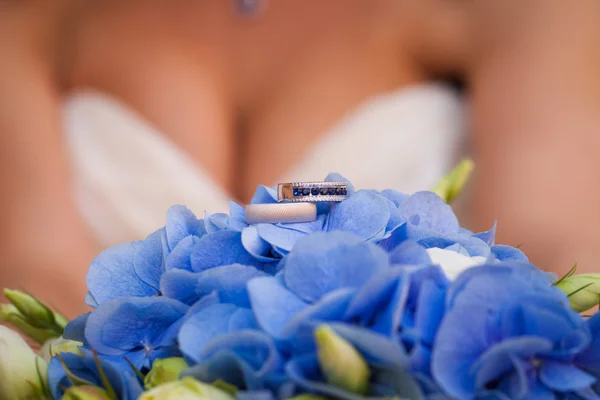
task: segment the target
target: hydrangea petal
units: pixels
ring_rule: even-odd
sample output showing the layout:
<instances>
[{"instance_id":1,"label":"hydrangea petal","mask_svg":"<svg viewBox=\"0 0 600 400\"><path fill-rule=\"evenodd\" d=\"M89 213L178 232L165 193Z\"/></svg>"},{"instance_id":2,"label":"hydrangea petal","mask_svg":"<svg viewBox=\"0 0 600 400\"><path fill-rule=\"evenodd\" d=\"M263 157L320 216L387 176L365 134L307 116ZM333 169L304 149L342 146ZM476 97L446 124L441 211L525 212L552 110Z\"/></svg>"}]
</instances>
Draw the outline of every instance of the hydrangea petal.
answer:
<instances>
[{"instance_id":1,"label":"hydrangea petal","mask_svg":"<svg viewBox=\"0 0 600 400\"><path fill-rule=\"evenodd\" d=\"M377 311L385 307L391 297L398 286L398 282L401 280L405 273L405 268L395 267L376 275L365 283L356 293L349 305L346 311L345 319L358 319L361 323L365 324L373 319Z\"/></svg>"},{"instance_id":2,"label":"hydrangea petal","mask_svg":"<svg viewBox=\"0 0 600 400\"><path fill-rule=\"evenodd\" d=\"M347 400L365 400L365 397L346 391L329 384L325 383L321 373L316 355L310 355L300 356L292 359L286 364L285 368L287 376L300 387L306 391L326 395L336 399Z\"/></svg>"},{"instance_id":3,"label":"hydrangea petal","mask_svg":"<svg viewBox=\"0 0 600 400\"><path fill-rule=\"evenodd\" d=\"M527 256L520 250L516 248L510 246L504 245L496 245L491 247L491 251L493 255L497 260L502 261L516 261L525 262L525 263L529 262Z\"/></svg>"},{"instance_id":4,"label":"hydrangea petal","mask_svg":"<svg viewBox=\"0 0 600 400\"><path fill-rule=\"evenodd\" d=\"M294 249L288 256L284 273L285 284L304 301L314 302L327 293L342 288L358 288L371 277L389 268L388 256L382 249L371 243L364 242L352 234L345 232L318 232L299 240Z\"/></svg>"},{"instance_id":5,"label":"hydrangea petal","mask_svg":"<svg viewBox=\"0 0 600 400\"><path fill-rule=\"evenodd\" d=\"M229 229L229 215L225 213L206 213L204 218L206 230L208 234L224 230Z\"/></svg>"},{"instance_id":6,"label":"hydrangea petal","mask_svg":"<svg viewBox=\"0 0 600 400\"><path fill-rule=\"evenodd\" d=\"M483 353L473 364L471 370L475 377L475 387L482 388L488 383L493 381L513 368L513 357L524 358L540 353L546 352L552 350L552 342L544 338L530 337L518 337L506 340L493 346Z\"/></svg>"},{"instance_id":7,"label":"hydrangea petal","mask_svg":"<svg viewBox=\"0 0 600 400\"><path fill-rule=\"evenodd\" d=\"M251 204L269 204L277 202L277 189L269 187L263 185L259 185L253 196L251 200Z\"/></svg>"},{"instance_id":8,"label":"hydrangea petal","mask_svg":"<svg viewBox=\"0 0 600 400\"><path fill-rule=\"evenodd\" d=\"M306 236L306 233L292 229L286 229L286 228L271 224L257 224L258 235L264 240L274 246L285 251L290 251L298 240Z\"/></svg>"},{"instance_id":9,"label":"hydrangea petal","mask_svg":"<svg viewBox=\"0 0 600 400\"><path fill-rule=\"evenodd\" d=\"M257 278L248 282L248 290L253 310L257 320L262 329L275 338L282 338L285 325L298 313L309 306L293 293L282 286L275 278L269 277L264 278Z\"/></svg>"},{"instance_id":10,"label":"hydrangea petal","mask_svg":"<svg viewBox=\"0 0 600 400\"><path fill-rule=\"evenodd\" d=\"M264 377L270 373L280 370L282 366L282 358L278 351L272 339L264 333L254 330L242 330L242 331L221 335L211 340L204 348L199 357L200 361L204 361L223 351L227 351L233 353L251 367L256 378Z\"/></svg>"},{"instance_id":11,"label":"hydrangea petal","mask_svg":"<svg viewBox=\"0 0 600 400\"><path fill-rule=\"evenodd\" d=\"M152 346L155 340L159 339L169 327L183 317L187 310L187 306L175 300L163 297L147 298L139 298L132 297L116 299L101 305L88 317L85 329L85 337L90 346L102 354L113 355L119 355L143 346Z\"/></svg>"},{"instance_id":12,"label":"hydrangea petal","mask_svg":"<svg viewBox=\"0 0 600 400\"><path fill-rule=\"evenodd\" d=\"M425 248L413 240L406 240L392 250L389 255L391 264L410 265L423 265L430 264L431 260Z\"/></svg>"},{"instance_id":13,"label":"hydrangea petal","mask_svg":"<svg viewBox=\"0 0 600 400\"><path fill-rule=\"evenodd\" d=\"M474 236L483 241L490 246L493 246L495 242L495 238L497 227L497 222L494 222L493 226L490 230L478 233L474 235Z\"/></svg>"},{"instance_id":14,"label":"hydrangea petal","mask_svg":"<svg viewBox=\"0 0 600 400\"><path fill-rule=\"evenodd\" d=\"M256 327L255 319L250 310L238 307L232 304L213 304L206 307L187 318L180 329L178 337L179 345L182 352L189 358L195 362L200 362L204 359L202 355L208 342L221 335L246 329L252 329Z\"/></svg>"},{"instance_id":15,"label":"hydrangea petal","mask_svg":"<svg viewBox=\"0 0 600 400\"><path fill-rule=\"evenodd\" d=\"M203 236L205 232L203 221L197 219L193 212L183 205L177 205L169 208L167 212L167 223L165 227L168 249L171 250L183 239L188 236L193 235L199 237Z\"/></svg>"},{"instance_id":16,"label":"hydrangea petal","mask_svg":"<svg viewBox=\"0 0 600 400\"><path fill-rule=\"evenodd\" d=\"M393 202L396 207L401 208L404 201L410 197L409 195L403 193L393 189L386 189L382 191L381 190L380 194L389 200Z\"/></svg>"},{"instance_id":17,"label":"hydrangea petal","mask_svg":"<svg viewBox=\"0 0 600 400\"><path fill-rule=\"evenodd\" d=\"M167 255L165 263L165 268L167 271L177 269L192 271L191 259L191 255L196 245L200 239L195 236L187 236L178 243L171 252Z\"/></svg>"},{"instance_id":18,"label":"hydrangea petal","mask_svg":"<svg viewBox=\"0 0 600 400\"><path fill-rule=\"evenodd\" d=\"M417 192L403 202L401 211L405 220L411 225L431 230L444 235L459 233L459 223L450 206L445 203L439 196L432 192Z\"/></svg>"},{"instance_id":19,"label":"hydrangea petal","mask_svg":"<svg viewBox=\"0 0 600 400\"><path fill-rule=\"evenodd\" d=\"M133 242L132 244L134 248L134 261L133 263L135 272L141 280L155 289L158 289L161 274L163 273L163 253L161 239L161 235L163 234L163 230L161 229L149 235L145 240Z\"/></svg>"},{"instance_id":20,"label":"hydrangea petal","mask_svg":"<svg viewBox=\"0 0 600 400\"><path fill-rule=\"evenodd\" d=\"M247 283L254 278L268 276L263 272L258 270L254 267L245 265L234 264L232 265L217 267L202 272L198 274L196 289L196 293L201 297L209 294L214 291L218 291L221 302L234 304L241 307L250 308L250 302L247 287Z\"/></svg>"},{"instance_id":21,"label":"hydrangea petal","mask_svg":"<svg viewBox=\"0 0 600 400\"><path fill-rule=\"evenodd\" d=\"M247 265L259 266L261 265L244 247L241 240L241 233L236 231L224 230L205 235L201 238L195 246L191 256L191 264L193 271L197 272L212 268L217 266L228 265L237 263Z\"/></svg>"},{"instance_id":22,"label":"hydrangea petal","mask_svg":"<svg viewBox=\"0 0 600 400\"><path fill-rule=\"evenodd\" d=\"M326 295L317 302L301 311L296 314L285 326L282 335L290 342L295 352L302 353L316 350L313 331L315 327L324 322L343 321L347 307L354 294L354 289L341 289Z\"/></svg>"},{"instance_id":23,"label":"hydrangea petal","mask_svg":"<svg viewBox=\"0 0 600 400\"><path fill-rule=\"evenodd\" d=\"M271 252L271 244L259 236L258 230L256 225L252 225L243 229L241 238L244 248L256 259L263 262L271 262L278 261L278 258L274 257Z\"/></svg>"},{"instance_id":24,"label":"hydrangea petal","mask_svg":"<svg viewBox=\"0 0 600 400\"><path fill-rule=\"evenodd\" d=\"M390 218L390 213L388 205L388 200L381 196L370 192L360 190L346 200L333 206L329 215L327 229L331 231L339 230L353 233L362 240L369 240L384 232Z\"/></svg>"},{"instance_id":25,"label":"hydrangea petal","mask_svg":"<svg viewBox=\"0 0 600 400\"><path fill-rule=\"evenodd\" d=\"M554 390L562 392L576 391L588 388L596 382L596 378L591 375L572 365L565 363L547 361L541 366L540 375L540 380L548 387Z\"/></svg>"},{"instance_id":26,"label":"hydrangea petal","mask_svg":"<svg viewBox=\"0 0 600 400\"><path fill-rule=\"evenodd\" d=\"M196 289L197 281L197 274L186 270L175 269L168 271L161 277L160 288L162 295L179 301L185 304L191 305L192 304L199 299Z\"/></svg>"},{"instance_id":27,"label":"hydrangea petal","mask_svg":"<svg viewBox=\"0 0 600 400\"><path fill-rule=\"evenodd\" d=\"M370 364L389 367L402 368L408 367L409 363L408 357L404 349L395 341L390 338L372 331L366 328L361 327L344 323L333 323L329 325L342 337L354 346Z\"/></svg>"},{"instance_id":28,"label":"hydrangea petal","mask_svg":"<svg viewBox=\"0 0 600 400\"><path fill-rule=\"evenodd\" d=\"M88 312L80 315L68 323L65 328L62 336L66 339L81 342L87 345L87 342L85 338L85 328L88 319L91 313Z\"/></svg>"},{"instance_id":29,"label":"hydrangea petal","mask_svg":"<svg viewBox=\"0 0 600 400\"><path fill-rule=\"evenodd\" d=\"M86 282L91 294L98 303L101 304L111 300L126 296L153 296L157 294L158 290L144 282L136 273L134 266L136 251L136 245L131 243L127 244L122 244L105 250L98 255L92 262L86 277Z\"/></svg>"}]
</instances>

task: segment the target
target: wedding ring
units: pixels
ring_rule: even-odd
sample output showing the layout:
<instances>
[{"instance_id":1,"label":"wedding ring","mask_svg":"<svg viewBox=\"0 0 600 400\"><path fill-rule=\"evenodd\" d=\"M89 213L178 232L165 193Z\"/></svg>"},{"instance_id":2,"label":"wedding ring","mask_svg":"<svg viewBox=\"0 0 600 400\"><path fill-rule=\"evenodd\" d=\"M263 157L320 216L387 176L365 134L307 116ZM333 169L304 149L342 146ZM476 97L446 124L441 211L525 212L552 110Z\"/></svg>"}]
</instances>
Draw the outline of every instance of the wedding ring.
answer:
<instances>
[{"instance_id":1,"label":"wedding ring","mask_svg":"<svg viewBox=\"0 0 600 400\"><path fill-rule=\"evenodd\" d=\"M292 202L338 202L346 200L348 182L321 182L302 182L284 183L278 184L277 190L279 202L287 201Z\"/></svg>"},{"instance_id":2,"label":"wedding ring","mask_svg":"<svg viewBox=\"0 0 600 400\"><path fill-rule=\"evenodd\" d=\"M245 207L246 222L249 224L266 223L288 223L311 222L316 220L317 214L316 205L313 203L303 203L268 204L252 204Z\"/></svg>"}]
</instances>

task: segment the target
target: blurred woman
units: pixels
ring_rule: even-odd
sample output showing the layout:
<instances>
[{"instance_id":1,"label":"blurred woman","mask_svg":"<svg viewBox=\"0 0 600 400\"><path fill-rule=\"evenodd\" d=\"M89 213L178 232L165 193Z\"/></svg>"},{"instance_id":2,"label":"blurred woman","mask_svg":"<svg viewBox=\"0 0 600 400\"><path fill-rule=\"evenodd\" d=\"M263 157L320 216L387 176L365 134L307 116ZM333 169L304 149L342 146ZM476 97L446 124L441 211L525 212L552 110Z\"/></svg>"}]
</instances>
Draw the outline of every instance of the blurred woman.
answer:
<instances>
[{"instance_id":1,"label":"blurred woman","mask_svg":"<svg viewBox=\"0 0 600 400\"><path fill-rule=\"evenodd\" d=\"M85 291L83 283L88 263L101 247L142 237L164 223L164 212L171 203L186 203L199 214L226 210L226 198L248 201L256 185L303 179L319 179L332 170L345 174L357 187L374 188L392 187L409 192L430 187L460 156L470 151L477 164L477 176L466 212L472 229L486 229L499 218L499 242L520 244L537 265L561 273L578 261L582 269L594 269L600 237L600 140L600 3L591 0L569 3L559 0L425 0L329 0L151 1L1 0L0 5L0 216L0 286L24 287L73 314ZM466 85L470 120L465 124L462 99L446 82L458 80Z\"/></svg>"}]
</instances>

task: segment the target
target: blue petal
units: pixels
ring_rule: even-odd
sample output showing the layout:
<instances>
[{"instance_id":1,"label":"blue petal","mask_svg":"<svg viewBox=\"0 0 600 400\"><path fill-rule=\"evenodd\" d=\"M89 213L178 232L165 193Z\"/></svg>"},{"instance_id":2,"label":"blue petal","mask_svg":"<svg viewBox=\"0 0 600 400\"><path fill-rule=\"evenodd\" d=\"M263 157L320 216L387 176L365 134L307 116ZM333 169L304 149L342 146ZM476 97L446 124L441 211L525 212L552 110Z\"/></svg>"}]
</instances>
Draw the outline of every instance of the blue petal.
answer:
<instances>
[{"instance_id":1,"label":"blue petal","mask_svg":"<svg viewBox=\"0 0 600 400\"><path fill-rule=\"evenodd\" d=\"M104 303L110 300L126 296L153 296L157 294L158 290L144 282L135 272L134 264L136 257L136 245L134 243L124 244L113 247L103 251L92 261L86 278L86 282L91 294L96 301L100 304Z\"/></svg>"},{"instance_id":2,"label":"blue petal","mask_svg":"<svg viewBox=\"0 0 600 400\"><path fill-rule=\"evenodd\" d=\"M570 364L548 361L547 361L542 364L540 371L540 380L548 387L556 391L564 392L582 390L588 388L596 382L596 378L593 376Z\"/></svg>"},{"instance_id":3,"label":"blue petal","mask_svg":"<svg viewBox=\"0 0 600 400\"><path fill-rule=\"evenodd\" d=\"M471 368L471 372L475 377L475 386L478 388L484 388L486 384L492 382L514 368L513 358L527 359L532 356L545 353L552 349L552 343L544 338L530 337L519 337L506 340L491 347L482 354L473 364Z\"/></svg>"},{"instance_id":4,"label":"blue petal","mask_svg":"<svg viewBox=\"0 0 600 400\"><path fill-rule=\"evenodd\" d=\"M314 302L327 293L342 288L358 288L373 276L389 268L388 256L382 249L371 243L363 242L355 236L346 232L318 232L303 238L297 243L294 249L287 257L284 275L286 285L302 299L309 302Z\"/></svg>"},{"instance_id":5,"label":"blue petal","mask_svg":"<svg viewBox=\"0 0 600 400\"><path fill-rule=\"evenodd\" d=\"M288 252L291 251L296 242L307 234L297 230L284 228L276 225L268 224L258 224L257 228L259 236L268 243Z\"/></svg>"},{"instance_id":6,"label":"blue petal","mask_svg":"<svg viewBox=\"0 0 600 400\"><path fill-rule=\"evenodd\" d=\"M259 185L257 189L251 200L251 204L269 204L277 202L277 191L275 188L271 188L263 185Z\"/></svg>"},{"instance_id":7,"label":"blue petal","mask_svg":"<svg viewBox=\"0 0 600 400\"><path fill-rule=\"evenodd\" d=\"M600 313L597 313L587 320L588 327L591 334L592 341L586 350L577 356L576 361L577 364L582 366L589 370L594 371L600 375Z\"/></svg>"},{"instance_id":8,"label":"blue petal","mask_svg":"<svg viewBox=\"0 0 600 400\"><path fill-rule=\"evenodd\" d=\"M63 337L70 340L77 341L84 343L84 345L87 345L84 332L87 321L91 313L88 312L80 315L74 319L69 322L66 326L63 333Z\"/></svg>"},{"instance_id":9,"label":"blue petal","mask_svg":"<svg viewBox=\"0 0 600 400\"><path fill-rule=\"evenodd\" d=\"M205 233L204 224L195 216L193 212L186 207L181 205L171 206L167 212L167 223L165 227L168 248L171 252L179 242L186 237L192 235L199 237L203 236Z\"/></svg>"},{"instance_id":10,"label":"blue petal","mask_svg":"<svg viewBox=\"0 0 600 400\"><path fill-rule=\"evenodd\" d=\"M491 247L492 254L497 260L502 261L517 261L528 262L527 256L520 250L516 248L510 246L504 245L496 245Z\"/></svg>"},{"instance_id":11,"label":"blue petal","mask_svg":"<svg viewBox=\"0 0 600 400\"><path fill-rule=\"evenodd\" d=\"M123 373L119 371L118 367L100 357L101 365L107 379L119 398L125 400L135 400L142 392L142 388L138 380L134 378L128 373ZM89 356L85 357L69 353L64 353L60 355L69 370L78 377L93 383L99 387L103 387L95 360ZM48 367L48 384L53 398L59 399L63 396L65 388L71 387L71 383L67 376L65 371L58 358L54 357L51 361Z\"/></svg>"},{"instance_id":12,"label":"blue petal","mask_svg":"<svg viewBox=\"0 0 600 400\"><path fill-rule=\"evenodd\" d=\"M349 289L341 289L334 292L327 294L316 303L297 313L285 326L282 335L290 340L293 347L296 352L300 352L315 351L315 346L313 330L316 326L324 322L339 321L344 320L344 316L349 303L353 296L355 290Z\"/></svg>"},{"instance_id":13,"label":"blue petal","mask_svg":"<svg viewBox=\"0 0 600 400\"><path fill-rule=\"evenodd\" d=\"M167 255L165 264L165 268L168 272L168 270L176 269L192 271L191 261L190 257L196 245L200 239L195 236L187 236L179 242L171 252Z\"/></svg>"},{"instance_id":14,"label":"blue petal","mask_svg":"<svg viewBox=\"0 0 600 400\"><path fill-rule=\"evenodd\" d=\"M264 330L270 335L276 338L282 338L285 325L298 313L305 309L308 305L295 295L280 284L275 278L267 277L252 279L248 284L248 290L253 311L260 326Z\"/></svg>"},{"instance_id":15,"label":"blue petal","mask_svg":"<svg viewBox=\"0 0 600 400\"><path fill-rule=\"evenodd\" d=\"M221 302L234 304L243 307L249 308L250 304L247 291L246 284L250 279L268 275L253 267L237 264L232 265L217 267L198 273L192 273L188 271L176 270L170 271L165 274L161 281L161 291L165 296L177 299L187 304L192 304L199 299L213 292L218 292Z\"/></svg>"},{"instance_id":16,"label":"blue petal","mask_svg":"<svg viewBox=\"0 0 600 400\"><path fill-rule=\"evenodd\" d=\"M199 362L203 360L203 353L207 344L212 340L223 334L240 331L246 329L253 329L256 325L255 320L250 310L238 307L232 304L214 304L208 306L186 319L181 328L178 336L179 346L182 352L188 357L195 362Z\"/></svg>"},{"instance_id":17,"label":"blue petal","mask_svg":"<svg viewBox=\"0 0 600 400\"><path fill-rule=\"evenodd\" d=\"M404 217L408 224L433 231L443 235L456 234L459 230L459 225L455 215L450 206L445 203L439 196L432 192L417 192L404 201L401 208Z\"/></svg>"},{"instance_id":18,"label":"blue petal","mask_svg":"<svg viewBox=\"0 0 600 400\"><path fill-rule=\"evenodd\" d=\"M175 269L168 271L161 277L160 288L162 295L179 301L186 304L190 305L199 299L196 289L197 281L197 274L190 271L178 269Z\"/></svg>"},{"instance_id":19,"label":"blue petal","mask_svg":"<svg viewBox=\"0 0 600 400\"><path fill-rule=\"evenodd\" d=\"M404 201L410 197L409 195L405 194L393 189L387 189L380 192L382 196L386 197L386 198L394 203L396 207L401 208Z\"/></svg>"},{"instance_id":20,"label":"blue petal","mask_svg":"<svg viewBox=\"0 0 600 400\"><path fill-rule=\"evenodd\" d=\"M271 254L272 245L260 237L256 224L243 229L241 238L244 248L256 259L263 262L274 262L280 259L275 257Z\"/></svg>"},{"instance_id":21,"label":"blue petal","mask_svg":"<svg viewBox=\"0 0 600 400\"><path fill-rule=\"evenodd\" d=\"M363 397L343 390L332 385L325 383L321 373L316 355L307 355L291 359L285 366L286 373L289 378L301 388L309 392L314 392L332 397L336 399L353 400L364 400Z\"/></svg>"},{"instance_id":22,"label":"blue petal","mask_svg":"<svg viewBox=\"0 0 600 400\"><path fill-rule=\"evenodd\" d=\"M423 246L412 240L406 240L391 251L389 256L391 264L412 265L422 265L431 264L431 260L426 250Z\"/></svg>"},{"instance_id":23,"label":"blue petal","mask_svg":"<svg viewBox=\"0 0 600 400\"><path fill-rule=\"evenodd\" d=\"M398 283L402 278L405 273L405 269L396 267L395 267L375 276L366 282L357 292L351 302L346 312L345 319L358 319L362 324L366 324L372 320L377 312L386 306L398 286Z\"/></svg>"},{"instance_id":24,"label":"blue petal","mask_svg":"<svg viewBox=\"0 0 600 400\"><path fill-rule=\"evenodd\" d=\"M117 299L103 304L94 311L88 318L85 330L85 337L90 346L100 353L108 355L120 355L132 350L147 346L152 347L157 340L161 340L164 333L176 322L183 317L189 307L175 300L162 297L152 298L127 298Z\"/></svg>"},{"instance_id":25,"label":"blue petal","mask_svg":"<svg viewBox=\"0 0 600 400\"><path fill-rule=\"evenodd\" d=\"M331 326L336 332L350 343L364 356L368 363L380 366L403 368L408 367L409 363L408 357L405 351L396 341L365 328L343 323L332 323Z\"/></svg>"},{"instance_id":26,"label":"blue petal","mask_svg":"<svg viewBox=\"0 0 600 400\"><path fill-rule=\"evenodd\" d=\"M139 278L147 284L156 289L158 289L161 274L163 273L163 254L161 240L161 235L163 234L163 230L161 229L149 235L145 240L134 242L132 244L134 248L134 269Z\"/></svg>"},{"instance_id":27,"label":"blue petal","mask_svg":"<svg viewBox=\"0 0 600 400\"><path fill-rule=\"evenodd\" d=\"M236 393L236 400L276 400L272 392L267 390L258 390L256 391L245 391Z\"/></svg>"},{"instance_id":28,"label":"blue petal","mask_svg":"<svg viewBox=\"0 0 600 400\"><path fill-rule=\"evenodd\" d=\"M367 191L359 191L344 201L333 206L329 216L327 229L330 231L340 230L353 233L363 240L369 240L383 234L390 218L390 213L388 205L388 200L381 196Z\"/></svg>"},{"instance_id":29,"label":"blue petal","mask_svg":"<svg viewBox=\"0 0 600 400\"><path fill-rule=\"evenodd\" d=\"M212 233L223 230L229 229L229 215L225 213L206 213L205 216L204 221L207 233Z\"/></svg>"},{"instance_id":30,"label":"blue petal","mask_svg":"<svg viewBox=\"0 0 600 400\"><path fill-rule=\"evenodd\" d=\"M210 358L210 359L183 372L183 376L192 376L201 381L208 382L213 382L219 379L223 380L239 388L245 388L248 390L259 390L271 385L271 381L283 380L283 376L274 374L265 377L258 375L256 371L242 359L232 352L227 351L223 351Z\"/></svg>"},{"instance_id":31,"label":"blue petal","mask_svg":"<svg viewBox=\"0 0 600 400\"><path fill-rule=\"evenodd\" d=\"M205 235L200 239L195 246L191 256L191 265L193 270L197 272L212 268L217 266L228 265L237 263L247 265L259 266L262 264L254 258L243 246L241 240L241 233L229 230L224 230Z\"/></svg>"},{"instance_id":32,"label":"blue petal","mask_svg":"<svg viewBox=\"0 0 600 400\"><path fill-rule=\"evenodd\" d=\"M272 339L264 333L254 330L243 330L238 332L220 335L209 342L202 351L199 358L201 362L208 360L215 355L225 351L232 353L251 367L255 379L260 379L282 368L282 359Z\"/></svg>"},{"instance_id":33,"label":"blue petal","mask_svg":"<svg viewBox=\"0 0 600 400\"><path fill-rule=\"evenodd\" d=\"M268 276L263 272L251 266L236 264L218 267L199 273L197 282L196 291L199 297L207 295L214 291L218 291L221 302L234 304L241 307L250 308L250 302L247 287L247 283L254 278Z\"/></svg>"},{"instance_id":34,"label":"blue petal","mask_svg":"<svg viewBox=\"0 0 600 400\"><path fill-rule=\"evenodd\" d=\"M493 226L490 230L478 233L474 235L474 236L483 241L490 246L493 246L495 242L495 238L497 226L497 221L496 223L495 221Z\"/></svg>"}]
</instances>

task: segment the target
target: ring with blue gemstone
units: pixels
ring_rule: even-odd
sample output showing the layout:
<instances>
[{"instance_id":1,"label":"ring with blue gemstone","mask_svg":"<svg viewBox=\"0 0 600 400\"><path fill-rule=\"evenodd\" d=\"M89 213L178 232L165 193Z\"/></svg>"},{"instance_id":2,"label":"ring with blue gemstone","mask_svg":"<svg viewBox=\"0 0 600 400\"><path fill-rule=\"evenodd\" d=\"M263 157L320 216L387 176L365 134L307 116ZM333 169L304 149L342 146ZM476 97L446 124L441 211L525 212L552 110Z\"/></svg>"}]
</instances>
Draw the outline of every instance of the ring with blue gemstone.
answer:
<instances>
[{"instance_id":1,"label":"ring with blue gemstone","mask_svg":"<svg viewBox=\"0 0 600 400\"><path fill-rule=\"evenodd\" d=\"M332 182L316 181L314 182L303 182L281 183L277 185L278 201L281 202L339 202L346 199L348 190L348 182Z\"/></svg>"}]
</instances>

